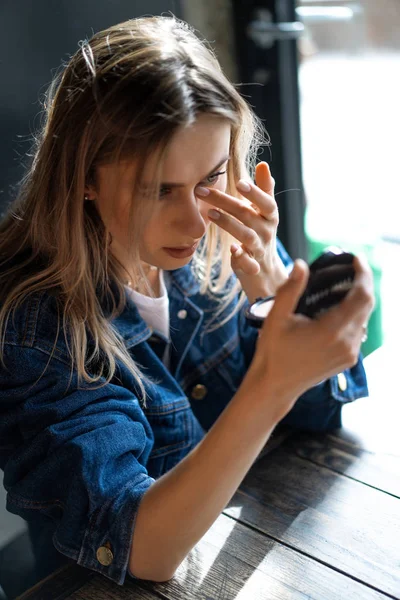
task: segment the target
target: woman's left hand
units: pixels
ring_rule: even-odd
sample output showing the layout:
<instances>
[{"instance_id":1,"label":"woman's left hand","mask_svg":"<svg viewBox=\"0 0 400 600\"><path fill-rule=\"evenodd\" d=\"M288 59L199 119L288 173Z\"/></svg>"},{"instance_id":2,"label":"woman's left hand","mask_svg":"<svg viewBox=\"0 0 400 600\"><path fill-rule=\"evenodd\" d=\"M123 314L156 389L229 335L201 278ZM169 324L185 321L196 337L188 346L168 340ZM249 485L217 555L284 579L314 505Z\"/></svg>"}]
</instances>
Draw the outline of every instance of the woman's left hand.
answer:
<instances>
[{"instance_id":1,"label":"woman's left hand","mask_svg":"<svg viewBox=\"0 0 400 600\"><path fill-rule=\"evenodd\" d=\"M208 216L210 220L228 232L239 241L241 245L231 245L231 267L240 281L251 304L256 298L275 294L277 290L286 280L288 276L285 268L277 252L276 243L277 226L279 221L278 210L274 195L274 182L267 163L261 161L256 168L256 184L250 181L240 180L237 185L237 189L244 198L248 199L251 203L244 203L232 196L217 189L207 188L210 193L202 195L203 188L197 188L196 193L203 200L215 206L220 217L216 218L209 211Z\"/></svg>"}]
</instances>

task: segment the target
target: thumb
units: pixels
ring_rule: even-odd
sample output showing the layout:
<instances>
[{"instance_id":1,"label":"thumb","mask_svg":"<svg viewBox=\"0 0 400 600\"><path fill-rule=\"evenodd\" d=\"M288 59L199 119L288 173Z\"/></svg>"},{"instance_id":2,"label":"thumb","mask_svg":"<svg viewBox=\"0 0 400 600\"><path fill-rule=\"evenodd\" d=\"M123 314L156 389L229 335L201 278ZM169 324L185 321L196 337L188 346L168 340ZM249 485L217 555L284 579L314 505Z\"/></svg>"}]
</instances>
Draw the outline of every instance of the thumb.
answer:
<instances>
[{"instance_id":1,"label":"thumb","mask_svg":"<svg viewBox=\"0 0 400 600\"><path fill-rule=\"evenodd\" d=\"M292 270L288 279L279 289L276 295L274 305L271 311L283 318L287 317L294 312L300 298L306 287L309 274L309 269L307 263L301 259L296 259Z\"/></svg>"}]
</instances>

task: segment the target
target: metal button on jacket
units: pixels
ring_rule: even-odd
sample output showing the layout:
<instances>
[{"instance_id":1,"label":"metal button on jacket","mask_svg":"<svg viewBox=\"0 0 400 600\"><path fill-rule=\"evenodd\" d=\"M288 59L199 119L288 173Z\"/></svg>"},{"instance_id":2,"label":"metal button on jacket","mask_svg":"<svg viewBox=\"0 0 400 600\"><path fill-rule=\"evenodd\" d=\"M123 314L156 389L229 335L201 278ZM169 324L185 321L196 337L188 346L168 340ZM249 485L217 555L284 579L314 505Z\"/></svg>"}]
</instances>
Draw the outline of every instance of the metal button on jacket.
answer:
<instances>
[{"instance_id":1,"label":"metal button on jacket","mask_svg":"<svg viewBox=\"0 0 400 600\"><path fill-rule=\"evenodd\" d=\"M179 319L185 319L187 315L187 311L184 309L178 311L177 315Z\"/></svg>"},{"instance_id":2,"label":"metal button on jacket","mask_svg":"<svg viewBox=\"0 0 400 600\"><path fill-rule=\"evenodd\" d=\"M205 396L206 395L208 390L207 390L206 386L205 386L201 384L196 384L192 389L191 393L191 397L196 400L202 400Z\"/></svg>"},{"instance_id":3,"label":"metal button on jacket","mask_svg":"<svg viewBox=\"0 0 400 600\"><path fill-rule=\"evenodd\" d=\"M106 546L100 546L96 552L96 556L99 563L104 566L109 566L112 562L114 557L112 552L111 549Z\"/></svg>"},{"instance_id":4,"label":"metal button on jacket","mask_svg":"<svg viewBox=\"0 0 400 600\"><path fill-rule=\"evenodd\" d=\"M342 372L337 375L338 386L339 388L343 393L347 388L347 380L345 374Z\"/></svg>"}]
</instances>

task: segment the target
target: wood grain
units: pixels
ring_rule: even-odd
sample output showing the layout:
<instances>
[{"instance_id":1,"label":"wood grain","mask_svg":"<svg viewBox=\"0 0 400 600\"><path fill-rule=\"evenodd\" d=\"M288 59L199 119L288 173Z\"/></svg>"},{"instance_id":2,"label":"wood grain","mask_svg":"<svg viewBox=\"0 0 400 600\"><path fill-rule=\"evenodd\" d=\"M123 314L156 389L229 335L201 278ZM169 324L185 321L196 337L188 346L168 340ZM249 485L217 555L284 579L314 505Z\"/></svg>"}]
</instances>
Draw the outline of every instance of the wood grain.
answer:
<instances>
[{"instance_id":1,"label":"wood grain","mask_svg":"<svg viewBox=\"0 0 400 600\"><path fill-rule=\"evenodd\" d=\"M398 499L292 454L288 448L280 448L255 464L225 511L227 515L239 513L239 520L253 527L303 553L394 597L400 597L400 503Z\"/></svg>"},{"instance_id":2,"label":"wood grain","mask_svg":"<svg viewBox=\"0 0 400 600\"><path fill-rule=\"evenodd\" d=\"M297 456L301 457L358 481L400 498L400 455L395 455L365 450L359 446L357 440L342 436L338 433L334 435L320 435L298 434L291 437L290 447Z\"/></svg>"},{"instance_id":3,"label":"wood grain","mask_svg":"<svg viewBox=\"0 0 400 600\"><path fill-rule=\"evenodd\" d=\"M95 577L95 573L73 563L62 567L35 585L22 595L17 598L17 600L64 600L70 597L70 594Z\"/></svg>"},{"instance_id":4,"label":"wood grain","mask_svg":"<svg viewBox=\"0 0 400 600\"><path fill-rule=\"evenodd\" d=\"M170 582L159 584L144 582L133 583L128 580L122 588L101 577L97 576L89 583L73 593L67 600L127 600L132 598L147 600L157 599L174 600L334 600L342 599L375 600L386 598L385 596L331 569L260 534L225 516L221 516L192 552L188 559L182 564L176 575Z\"/></svg>"}]
</instances>

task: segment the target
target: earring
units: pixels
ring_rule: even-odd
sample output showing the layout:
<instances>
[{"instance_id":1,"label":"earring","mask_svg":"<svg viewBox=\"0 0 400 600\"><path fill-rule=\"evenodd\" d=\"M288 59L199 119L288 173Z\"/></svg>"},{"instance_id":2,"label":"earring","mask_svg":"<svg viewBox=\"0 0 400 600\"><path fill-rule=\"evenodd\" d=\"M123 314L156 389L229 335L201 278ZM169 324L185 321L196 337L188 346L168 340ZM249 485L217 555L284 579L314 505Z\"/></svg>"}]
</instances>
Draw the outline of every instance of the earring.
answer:
<instances>
[{"instance_id":1,"label":"earring","mask_svg":"<svg viewBox=\"0 0 400 600\"><path fill-rule=\"evenodd\" d=\"M89 198L88 194L85 194L84 196L84 200L87 201L89 200Z\"/></svg>"}]
</instances>

